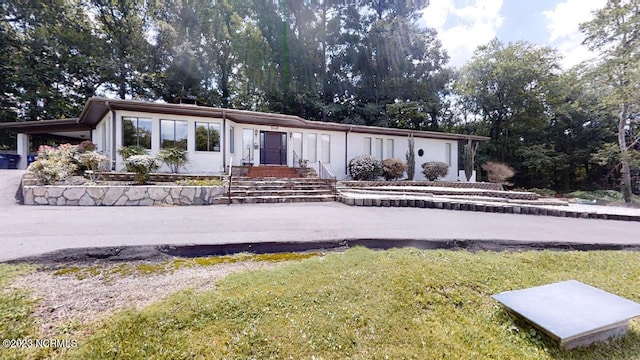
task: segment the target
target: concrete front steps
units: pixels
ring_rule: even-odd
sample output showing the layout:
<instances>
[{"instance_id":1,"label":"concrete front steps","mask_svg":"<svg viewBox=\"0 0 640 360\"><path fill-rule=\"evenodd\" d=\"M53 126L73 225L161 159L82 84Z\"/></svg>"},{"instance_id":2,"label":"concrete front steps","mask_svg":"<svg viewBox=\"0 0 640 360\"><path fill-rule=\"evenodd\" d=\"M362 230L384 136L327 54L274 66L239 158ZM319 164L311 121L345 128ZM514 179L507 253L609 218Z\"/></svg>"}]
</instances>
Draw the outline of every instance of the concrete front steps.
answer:
<instances>
[{"instance_id":1,"label":"concrete front steps","mask_svg":"<svg viewBox=\"0 0 640 360\"><path fill-rule=\"evenodd\" d=\"M233 178L230 191L227 196L220 199L218 203L225 204L230 203L234 204L249 203L282 203L305 202L324 202L335 201L336 197L332 182L316 178L279 178L263 177L257 178L243 177Z\"/></svg>"},{"instance_id":2,"label":"concrete front steps","mask_svg":"<svg viewBox=\"0 0 640 360\"><path fill-rule=\"evenodd\" d=\"M254 178L258 179L267 177L284 178L297 178L301 177L298 173L295 168L293 168L282 166L254 166L249 168L246 177Z\"/></svg>"}]
</instances>

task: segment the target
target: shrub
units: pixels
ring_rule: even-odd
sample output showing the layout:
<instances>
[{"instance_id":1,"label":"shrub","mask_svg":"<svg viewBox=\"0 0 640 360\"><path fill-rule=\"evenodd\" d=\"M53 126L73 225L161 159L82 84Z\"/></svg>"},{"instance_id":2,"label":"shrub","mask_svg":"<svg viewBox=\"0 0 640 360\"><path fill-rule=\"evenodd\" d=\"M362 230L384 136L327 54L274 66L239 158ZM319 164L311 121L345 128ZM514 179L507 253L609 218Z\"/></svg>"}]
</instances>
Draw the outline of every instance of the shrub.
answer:
<instances>
[{"instance_id":1,"label":"shrub","mask_svg":"<svg viewBox=\"0 0 640 360\"><path fill-rule=\"evenodd\" d=\"M88 151L80 154L79 156L81 164L87 169L91 171L90 175L90 179L94 181L94 173L98 170L104 167L108 160L108 157L105 155L95 151Z\"/></svg>"},{"instance_id":2,"label":"shrub","mask_svg":"<svg viewBox=\"0 0 640 360\"><path fill-rule=\"evenodd\" d=\"M147 155L147 150L144 148L140 146L120 146L117 151L118 153L122 158L125 164L126 170L127 171L131 172L135 172L135 170L134 170L127 165L127 161L126 161L129 157L137 155Z\"/></svg>"},{"instance_id":3,"label":"shrub","mask_svg":"<svg viewBox=\"0 0 640 360\"><path fill-rule=\"evenodd\" d=\"M381 162L374 157L369 155L363 155L351 159L348 166L351 177L355 180L361 180L370 181L376 179L382 175L382 166Z\"/></svg>"},{"instance_id":4,"label":"shrub","mask_svg":"<svg viewBox=\"0 0 640 360\"><path fill-rule=\"evenodd\" d=\"M504 163L490 161L486 163L481 166L482 169L487 172L487 177L490 182L495 183L499 183L510 186L514 184L507 181L515 175L515 170L508 165Z\"/></svg>"},{"instance_id":5,"label":"shrub","mask_svg":"<svg viewBox=\"0 0 640 360\"><path fill-rule=\"evenodd\" d=\"M86 140L84 141L78 145L78 151L81 153L95 151L97 147L94 143L89 140Z\"/></svg>"},{"instance_id":6,"label":"shrub","mask_svg":"<svg viewBox=\"0 0 640 360\"><path fill-rule=\"evenodd\" d=\"M136 173L135 178L136 183L141 184L147 183L150 177L150 173L158 169L159 165L157 159L151 156L147 155L133 155L126 158L125 163L128 169Z\"/></svg>"},{"instance_id":7,"label":"shrub","mask_svg":"<svg viewBox=\"0 0 640 360\"><path fill-rule=\"evenodd\" d=\"M414 147L415 143L412 134L408 139L408 150L406 154L406 159L407 161L406 166L407 176L408 180L413 180L415 175L415 154Z\"/></svg>"},{"instance_id":8,"label":"shrub","mask_svg":"<svg viewBox=\"0 0 640 360\"><path fill-rule=\"evenodd\" d=\"M441 162L428 162L422 164L423 171L422 172L429 181L434 181L441 177L446 176L449 170L448 164Z\"/></svg>"},{"instance_id":9,"label":"shrub","mask_svg":"<svg viewBox=\"0 0 640 360\"><path fill-rule=\"evenodd\" d=\"M29 165L28 170L35 176L39 183L44 185L51 184L64 179L74 174L79 169L79 160L77 160L77 147L69 144L65 144L57 147L58 148L44 145L39 148L37 155L38 159Z\"/></svg>"},{"instance_id":10,"label":"shrub","mask_svg":"<svg viewBox=\"0 0 640 360\"><path fill-rule=\"evenodd\" d=\"M189 162L188 158L187 151L181 149L175 148L162 149L159 151L158 156L159 160L166 164L170 169L174 173L178 173L180 168L185 166Z\"/></svg>"},{"instance_id":11,"label":"shrub","mask_svg":"<svg viewBox=\"0 0 640 360\"><path fill-rule=\"evenodd\" d=\"M390 159L386 159L382 162L383 174L384 178L389 181L390 180L394 180L402 177L406 168L406 164L399 159L392 158Z\"/></svg>"}]
</instances>

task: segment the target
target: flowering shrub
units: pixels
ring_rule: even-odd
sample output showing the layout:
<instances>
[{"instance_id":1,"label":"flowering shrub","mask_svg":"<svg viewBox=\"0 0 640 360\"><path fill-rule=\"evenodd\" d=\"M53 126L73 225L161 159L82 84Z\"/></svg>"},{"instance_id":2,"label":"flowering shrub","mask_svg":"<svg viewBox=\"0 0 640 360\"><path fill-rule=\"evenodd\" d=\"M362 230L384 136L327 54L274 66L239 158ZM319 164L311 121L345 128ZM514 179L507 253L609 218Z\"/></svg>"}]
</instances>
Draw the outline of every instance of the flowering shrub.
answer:
<instances>
[{"instance_id":1,"label":"flowering shrub","mask_svg":"<svg viewBox=\"0 0 640 360\"><path fill-rule=\"evenodd\" d=\"M95 151L89 151L80 154L79 157L81 163L86 169L90 170L90 179L94 181L94 173L105 166L109 158L105 155Z\"/></svg>"},{"instance_id":2,"label":"flowering shrub","mask_svg":"<svg viewBox=\"0 0 640 360\"><path fill-rule=\"evenodd\" d=\"M68 144L64 144L57 147L58 148L44 145L39 148L37 157L38 159L29 165L28 170L35 176L39 183L44 185L51 184L64 179L74 174L79 169L79 165L77 146Z\"/></svg>"},{"instance_id":3,"label":"flowering shrub","mask_svg":"<svg viewBox=\"0 0 640 360\"><path fill-rule=\"evenodd\" d=\"M383 177L388 181L397 179L402 177L406 168L405 163L399 159L392 158L390 159L385 159L382 163L383 173Z\"/></svg>"},{"instance_id":4,"label":"flowering shrub","mask_svg":"<svg viewBox=\"0 0 640 360\"><path fill-rule=\"evenodd\" d=\"M429 162L422 164L423 171L422 172L429 181L434 181L441 177L443 177L447 175L449 168L448 164L441 162Z\"/></svg>"},{"instance_id":5,"label":"flowering shrub","mask_svg":"<svg viewBox=\"0 0 640 360\"><path fill-rule=\"evenodd\" d=\"M135 178L136 183L141 184L147 183L150 177L150 173L158 169L159 165L157 159L151 156L147 155L133 155L125 159L125 163L128 169L130 169L136 173Z\"/></svg>"},{"instance_id":6,"label":"flowering shrub","mask_svg":"<svg viewBox=\"0 0 640 360\"><path fill-rule=\"evenodd\" d=\"M363 155L354 158L350 160L348 167L351 177L355 180L362 180L369 181L374 180L381 176L383 172L382 169L382 163L374 157L369 155Z\"/></svg>"},{"instance_id":7,"label":"flowering shrub","mask_svg":"<svg viewBox=\"0 0 640 360\"><path fill-rule=\"evenodd\" d=\"M180 168L185 166L189 162L188 158L187 151L182 150L177 148L169 148L167 149L161 149L158 154L159 160L163 162L170 168L173 173L178 173Z\"/></svg>"},{"instance_id":8,"label":"flowering shrub","mask_svg":"<svg viewBox=\"0 0 640 360\"><path fill-rule=\"evenodd\" d=\"M118 154L122 157L124 162L125 162L126 171L132 172L136 172L134 170L127 165L127 161L126 160L130 157L136 155L146 155L148 151L144 148L140 146L122 146L117 149Z\"/></svg>"}]
</instances>

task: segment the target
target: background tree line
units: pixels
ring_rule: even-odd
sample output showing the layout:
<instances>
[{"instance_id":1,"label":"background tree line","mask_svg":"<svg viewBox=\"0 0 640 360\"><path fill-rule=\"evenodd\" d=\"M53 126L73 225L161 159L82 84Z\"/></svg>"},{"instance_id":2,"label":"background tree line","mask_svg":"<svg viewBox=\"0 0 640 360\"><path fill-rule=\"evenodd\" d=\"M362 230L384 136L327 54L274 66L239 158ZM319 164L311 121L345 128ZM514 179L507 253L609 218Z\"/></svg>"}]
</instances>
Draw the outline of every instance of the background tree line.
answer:
<instances>
[{"instance_id":1,"label":"background tree line","mask_svg":"<svg viewBox=\"0 0 640 360\"><path fill-rule=\"evenodd\" d=\"M173 102L182 97L195 96L206 105L292 114L313 120L485 135L492 139L478 149L478 163L491 159L505 162L516 169L515 186L562 190L597 187L638 189L640 162L638 139L640 46L639 0L612 0L583 27L585 43L602 54L597 60L568 70L561 69L559 51L525 42L504 43L496 39L478 48L472 60L459 70L447 66L448 58L434 30L417 23L429 0L55 0L44 2L31 0L8 0L0 5L0 121L37 120L78 116L86 98L95 95ZM0 141L10 143L5 133Z\"/></svg>"}]
</instances>

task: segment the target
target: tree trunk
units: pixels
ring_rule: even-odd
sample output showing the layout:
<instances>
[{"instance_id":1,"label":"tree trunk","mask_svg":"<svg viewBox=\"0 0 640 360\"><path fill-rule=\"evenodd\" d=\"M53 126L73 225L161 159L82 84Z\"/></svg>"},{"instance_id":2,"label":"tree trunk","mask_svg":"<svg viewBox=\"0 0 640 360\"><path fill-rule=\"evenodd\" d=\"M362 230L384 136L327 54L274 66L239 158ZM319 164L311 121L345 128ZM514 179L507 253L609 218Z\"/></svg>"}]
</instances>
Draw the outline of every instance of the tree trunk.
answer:
<instances>
[{"instance_id":1,"label":"tree trunk","mask_svg":"<svg viewBox=\"0 0 640 360\"><path fill-rule=\"evenodd\" d=\"M628 104L624 102L621 106L621 110L619 114L618 133L618 141L621 153L621 181L620 185L623 196L626 203L630 203L632 195L631 188L631 179L629 163L629 158L626 141L626 132L625 128L628 111Z\"/></svg>"}]
</instances>

